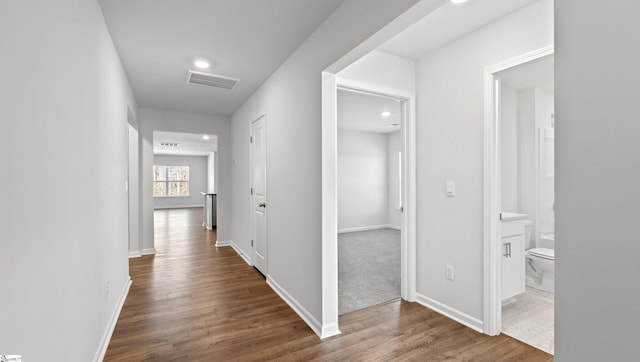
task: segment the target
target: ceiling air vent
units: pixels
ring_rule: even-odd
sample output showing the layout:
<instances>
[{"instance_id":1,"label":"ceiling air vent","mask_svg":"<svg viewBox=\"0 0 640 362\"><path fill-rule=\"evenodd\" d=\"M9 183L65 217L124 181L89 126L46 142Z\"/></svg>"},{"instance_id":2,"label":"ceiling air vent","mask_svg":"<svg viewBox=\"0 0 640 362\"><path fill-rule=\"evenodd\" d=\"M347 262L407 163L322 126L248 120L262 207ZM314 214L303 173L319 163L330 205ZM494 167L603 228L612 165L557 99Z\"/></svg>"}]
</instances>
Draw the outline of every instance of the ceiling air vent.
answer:
<instances>
[{"instance_id":1,"label":"ceiling air vent","mask_svg":"<svg viewBox=\"0 0 640 362\"><path fill-rule=\"evenodd\" d=\"M162 142L158 144L161 146L166 147L178 147L179 145L179 143L166 143Z\"/></svg>"},{"instance_id":2,"label":"ceiling air vent","mask_svg":"<svg viewBox=\"0 0 640 362\"><path fill-rule=\"evenodd\" d=\"M227 89L233 89L240 80L227 77L211 74L205 73L189 70L187 76L187 83L204 85L209 86Z\"/></svg>"}]
</instances>

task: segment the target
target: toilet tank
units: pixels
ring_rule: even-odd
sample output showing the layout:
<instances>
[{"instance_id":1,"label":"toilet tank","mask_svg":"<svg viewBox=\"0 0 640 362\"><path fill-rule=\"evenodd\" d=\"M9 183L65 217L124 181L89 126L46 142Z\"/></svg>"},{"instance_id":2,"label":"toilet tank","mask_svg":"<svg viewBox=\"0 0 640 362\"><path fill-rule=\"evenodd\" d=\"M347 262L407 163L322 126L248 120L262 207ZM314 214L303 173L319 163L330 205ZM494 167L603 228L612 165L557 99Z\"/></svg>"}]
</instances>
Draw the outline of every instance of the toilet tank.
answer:
<instances>
[{"instance_id":1,"label":"toilet tank","mask_svg":"<svg viewBox=\"0 0 640 362\"><path fill-rule=\"evenodd\" d=\"M530 220L524 220L524 226L525 230L524 237L525 238L524 243L525 250L530 248L532 247L531 243L533 227L533 222Z\"/></svg>"}]
</instances>

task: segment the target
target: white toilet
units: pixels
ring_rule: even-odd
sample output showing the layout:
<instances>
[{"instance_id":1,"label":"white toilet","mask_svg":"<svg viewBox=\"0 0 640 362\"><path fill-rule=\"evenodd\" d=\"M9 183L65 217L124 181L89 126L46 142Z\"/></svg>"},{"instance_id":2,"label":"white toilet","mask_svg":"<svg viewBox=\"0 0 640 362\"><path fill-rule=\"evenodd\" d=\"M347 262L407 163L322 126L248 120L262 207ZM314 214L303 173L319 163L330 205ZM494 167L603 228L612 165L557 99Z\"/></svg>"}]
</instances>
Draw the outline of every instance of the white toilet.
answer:
<instances>
[{"instance_id":1,"label":"white toilet","mask_svg":"<svg viewBox=\"0 0 640 362\"><path fill-rule=\"evenodd\" d=\"M526 284L527 286L543 290L552 293L554 292L554 260L555 254L553 249L547 247L543 248L531 248L531 243L533 223L529 220L525 220L525 248L527 249L525 255ZM553 237L547 237L545 246L552 246L553 241Z\"/></svg>"}]
</instances>

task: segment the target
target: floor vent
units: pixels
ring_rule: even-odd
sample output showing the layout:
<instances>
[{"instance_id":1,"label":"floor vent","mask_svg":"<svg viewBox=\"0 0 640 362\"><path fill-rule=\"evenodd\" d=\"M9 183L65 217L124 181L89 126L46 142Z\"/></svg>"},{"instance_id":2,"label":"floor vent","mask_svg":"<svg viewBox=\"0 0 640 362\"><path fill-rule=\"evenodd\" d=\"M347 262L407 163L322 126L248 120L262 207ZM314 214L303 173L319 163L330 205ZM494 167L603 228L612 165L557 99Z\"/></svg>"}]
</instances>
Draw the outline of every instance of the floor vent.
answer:
<instances>
[{"instance_id":1,"label":"floor vent","mask_svg":"<svg viewBox=\"0 0 640 362\"><path fill-rule=\"evenodd\" d=\"M187 83L196 84L215 87L227 89L233 89L240 80L227 77L211 74L194 71L189 70L187 76Z\"/></svg>"}]
</instances>

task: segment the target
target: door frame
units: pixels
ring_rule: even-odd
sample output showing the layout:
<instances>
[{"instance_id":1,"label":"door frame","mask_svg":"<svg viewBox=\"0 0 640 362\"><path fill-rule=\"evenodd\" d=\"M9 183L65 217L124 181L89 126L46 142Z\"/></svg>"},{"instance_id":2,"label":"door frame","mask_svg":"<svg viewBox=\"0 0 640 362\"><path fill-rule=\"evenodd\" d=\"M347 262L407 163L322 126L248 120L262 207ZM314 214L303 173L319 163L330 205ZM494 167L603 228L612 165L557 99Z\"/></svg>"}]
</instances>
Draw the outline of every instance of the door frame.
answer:
<instances>
[{"instance_id":1,"label":"door frame","mask_svg":"<svg viewBox=\"0 0 640 362\"><path fill-rule=\"evenodd\" d=\"M250 139L249 146L249 174L250 188L253 188L253 166L254 156L252 135L253 137L253 124L262 119L264 123L264 132L265 136L263 142L265 142L265 151L264 158L265 174L264 187L265 203L268 203L267 184L267 164L268 160L267 155L267 119L266 112L262 112L259 116L254 118L249 124L249 135ZM264 271L260 270L256 267L255 244L254 236L255 220L255 210L253 204L253 195L250 194L249 199L250 221L250 236L252 241L251 248L251 265L267 277L268 277L269 263L268 256L269 252L268 237L268 209L265 208L265 259Z\"/></svg>"},{"instance_id":2,"label":"door frame","mask_svg":"<svg viewBox=\"0 0 640 362\"><path fill-rule=\"evenodd\" d=\"M554 45L549 45L542 48L523 54L486 68L484 73L484 211L483 259L484 263L483 292L483 307L484 333L492 336L500 334L502 330L501 271L500 224L501 198L500 129L499 124L500 118L500 83L496 76L500 72L554 54Z\"/></svg>"},{"instance_id":3,"label":"door frame","mask_svg":"<svg viewBox=\"0 0 640 362\"><path fill-rule=\"evenodd\" d=\"M401 100L404 104L401 124L403 185L403 215L401 222L401 298L412 302L416 300L416 161L415 118L415 95L408 92L344 78L338 77L334 73L323 72L322 95L322 323L320 337L324 338L340 334L338 319L338 276L337 173L337 89L345 89L389 97Z\"/></svg>"}]
</instances>

